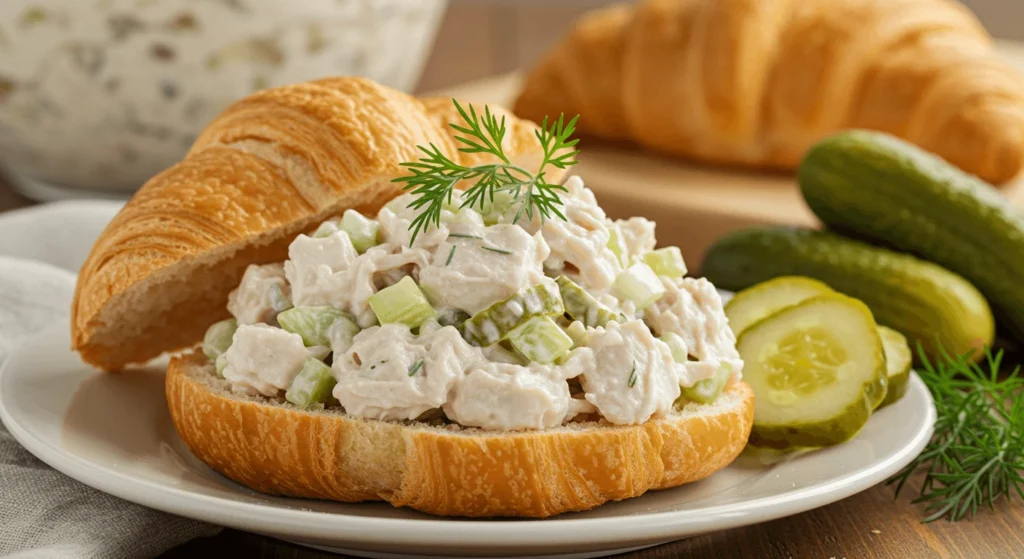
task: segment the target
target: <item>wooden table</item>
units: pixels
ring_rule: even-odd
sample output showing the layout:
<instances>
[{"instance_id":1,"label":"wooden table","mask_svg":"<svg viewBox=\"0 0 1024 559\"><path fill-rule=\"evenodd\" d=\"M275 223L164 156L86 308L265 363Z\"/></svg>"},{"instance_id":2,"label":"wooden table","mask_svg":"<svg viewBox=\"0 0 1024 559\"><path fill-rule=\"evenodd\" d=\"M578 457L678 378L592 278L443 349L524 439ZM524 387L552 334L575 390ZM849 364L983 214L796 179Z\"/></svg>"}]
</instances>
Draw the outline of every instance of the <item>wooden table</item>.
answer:
<instances>
[{"instance_id":1,"label":"wooden table","mask_svg":"<svg viewBox=\"0 0 1024 559\"><path fill-rule=\"evenodd\" d=\"M943 521L926 525L920 524L921 508L911 504L909 493L894 501L892 489L882 484L840 502L798 515L758 525L701 536L620 556L636 559L682 557L701 558L770 559L887 558L910 559L932 557L950 557L1005 558L1024 557L1024 507L1002 505L995 511L982 511L975 520L950 523ZM268 538L227 529L215 537L196 540L166 553L165 558L189 558L201 553L209 553L213 556L238 556L256 558L280 557L309 559L335 556ZM32 204L20 196L0 176L0 212Z\"/></svg>"}]
</instances>

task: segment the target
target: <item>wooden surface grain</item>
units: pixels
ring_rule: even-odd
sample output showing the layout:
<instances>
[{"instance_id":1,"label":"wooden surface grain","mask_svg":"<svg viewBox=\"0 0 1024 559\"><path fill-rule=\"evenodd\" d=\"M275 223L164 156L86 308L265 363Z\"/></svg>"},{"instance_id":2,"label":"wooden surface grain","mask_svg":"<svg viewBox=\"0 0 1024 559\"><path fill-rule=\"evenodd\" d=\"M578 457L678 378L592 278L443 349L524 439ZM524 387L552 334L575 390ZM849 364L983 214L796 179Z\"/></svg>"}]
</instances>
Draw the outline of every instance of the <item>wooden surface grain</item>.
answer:
<instances>
[{"instance_id":1,"label":"wooden surface grain","mask_svg":"<svg viewBox=\"0 0 1024 559\"><path fill-rule=\"evenodd\" d=\"M983 510L975 520L952 523L942 521L925 525L920 523L922 512L919 506L911 504L911 494L906 494L894 501L891 488L881 484L852 497L815 510L767 523L705 535L619 556L632 559L649 559L678 557L727 559L878 558L910 559L919 558L1024 558L1024 507L1003 503L994 511ZM169 559L183 559L197 556L312 559L336 556L273 539L227 529L215 537L199 539L179 547L163 555ZM0 211L15 209L32 203L13 191L0 175Z\"/></svg>"}]
</instances>

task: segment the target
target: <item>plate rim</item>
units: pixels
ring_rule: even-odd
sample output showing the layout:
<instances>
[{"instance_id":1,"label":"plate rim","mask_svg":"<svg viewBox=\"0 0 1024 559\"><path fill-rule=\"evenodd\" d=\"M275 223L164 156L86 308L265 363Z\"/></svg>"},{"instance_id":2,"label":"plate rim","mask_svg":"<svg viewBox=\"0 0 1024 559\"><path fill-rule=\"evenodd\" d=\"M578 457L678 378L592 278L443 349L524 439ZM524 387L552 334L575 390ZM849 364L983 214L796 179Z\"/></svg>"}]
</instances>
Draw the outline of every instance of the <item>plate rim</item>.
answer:
<instances>
[{"instance_id":1,"label":"plate rim","mask_svg":"<svg viewBox=\"0 0 1024 559\"><path fill-rule=\"evenodd\" d=\"M926 399L924 426L900 450L863 469L804 488L755 499L688 510L665 511L596 518L568 518L545 523L545 519L384 518L286 508L199 493L121 473L61 449L29 431L8 410L5 396L14 366L35 345L55 336L57 324L28 338L6 357L0 369L0 418L14 438L30 453L60 472L98 490L150 508L219 525L249 531L264 531L298 539L316 538L370 545L443 545L454 548L498 546L508 549L579 544L621 546L634 542L678 539L692 535L764 522L811 510L846 498L882 482L911 461L931 438L936 411L929 391L914 371L907 391L919 392ZM622 522L623 518L642 519L638 522Z\"/></svg>"}]
</instances>

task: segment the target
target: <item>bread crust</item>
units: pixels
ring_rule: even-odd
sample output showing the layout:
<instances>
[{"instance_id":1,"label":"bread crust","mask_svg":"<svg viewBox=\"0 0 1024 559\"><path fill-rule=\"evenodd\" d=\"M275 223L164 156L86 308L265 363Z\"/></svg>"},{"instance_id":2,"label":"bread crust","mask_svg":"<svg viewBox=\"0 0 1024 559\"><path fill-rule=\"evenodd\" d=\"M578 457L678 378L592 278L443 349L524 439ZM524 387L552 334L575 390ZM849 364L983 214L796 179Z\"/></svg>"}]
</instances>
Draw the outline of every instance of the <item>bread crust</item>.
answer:
<instances>
[{"instance_id":1,"label":"bread crust","mask_svg":"<svg viewBox=\"0 0 1024 559\"><path fill-rule=\"evenodd\" d=\"M632 427L593 423L535 432L489 433L475 429L447 428L358 419L331 412L306 412L287 405L233 395L200 351L172 358L166 377L166 393L172 419L181 438L198 458L231 479L264 493L352 502L380 500L437 515L476 517L496 516L541 517L590 509L606 502L638 496L651 489L664 489L703 479L731 463L745 446L753 421L754 395L745 382L732 383L714 406L689 405L681 412Z\"/></svg>"},{"instance_id":2,"label":"bread crust","mask_svg":"<svg viewBox=\"0 0 1024 559\"><path fill-rule=\"evenodd\" d=\"M457 118L450 99L422 101L362 78L347 77L326 79L261 91L232 105L201 134L184 160L149 180L116 216L99 237L80 272L71 312L72 346L86 362L109 371L196 343L211 323L226 317L227 294L236 287L247 265L285 260L291 239L326 218L352 208L371 213L402 191L391 179L408 173L398 164L420 158L417 146L432 143L456 162L473 163L495 159L489 155L460 153L448 123ZM536 170L542 155L534 124L507 114L506 153L525 168ZM556 180L563 171L553 170L549 180Z\"/></svg>"},{"instance_id":3,"label":"bread crust","mask_svg":"<svg viewBox=\"0 0 1024 559\"><path fill-rule=\"evenodd\" d=\"M712 163L792 170L813 143L845 128L877 129L903 138L994 184L1004 183L1018 174L1024 164L1024 75L1000 58L984 28L967 8L952 0L643 0L633 7L611 6L585 15L528 76L513 109L518 116L536 119L546 114L581 113L579 132L613 140L632 140L651 150Z\"/></svg>"}]
</instances>

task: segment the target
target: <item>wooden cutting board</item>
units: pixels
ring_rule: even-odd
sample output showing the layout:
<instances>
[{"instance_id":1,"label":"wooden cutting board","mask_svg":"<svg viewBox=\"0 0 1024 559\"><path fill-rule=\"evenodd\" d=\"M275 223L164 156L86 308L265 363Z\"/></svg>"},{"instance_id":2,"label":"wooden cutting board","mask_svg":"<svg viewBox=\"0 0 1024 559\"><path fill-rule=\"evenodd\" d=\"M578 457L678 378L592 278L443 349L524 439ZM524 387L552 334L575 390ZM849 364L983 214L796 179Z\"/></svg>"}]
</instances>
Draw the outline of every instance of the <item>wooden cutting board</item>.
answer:
<instances>
[{"instance_id":1,"label":"wooden cutting board","mask_svg":"<svg viewBox=\"0 0 1024 559\"><path fill-rule=\"evenodd\" d=\"M651 154L630 147L603 145L593 140L582 143L578 166L574 170L597 195L599 201L611 217L618 218L640 215L656 221L659 244L680 246L692 271L697 270L708 247L720 236L735 229L757 225L778 224L816 227L820 224L804 203L791 174L767 174L709 167ZM519 91L520 74L508 74L445 89L434 93L466 100L508 106ZM1024 208L1024 177L999 189L1018 207ZM1024 70L1024 44L1000 43L1000 50Z\"/></svg>"}]
</instances>

